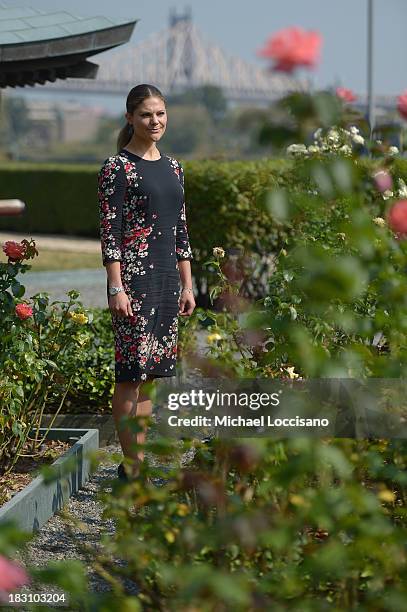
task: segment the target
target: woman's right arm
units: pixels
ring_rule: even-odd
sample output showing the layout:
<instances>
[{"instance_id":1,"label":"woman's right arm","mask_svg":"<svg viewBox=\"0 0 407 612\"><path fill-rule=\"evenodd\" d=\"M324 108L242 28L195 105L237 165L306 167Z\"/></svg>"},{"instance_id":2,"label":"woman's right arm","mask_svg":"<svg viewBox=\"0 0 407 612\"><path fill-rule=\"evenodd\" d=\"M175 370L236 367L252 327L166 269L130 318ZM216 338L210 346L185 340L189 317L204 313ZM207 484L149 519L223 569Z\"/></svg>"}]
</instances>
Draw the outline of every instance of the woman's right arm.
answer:
<instances>
[{"instance_id":1,"label":"woman's right arm","mask_svg":"<svg viewBox=\"0 0 407 612\"><path fill-rule=\"evenodd\" d=\"M98 191L102 261L106 269L109 286L122 286L120 263L122 259L122 213L126 187L126 177L123 165L116 156L111 156L104 163L98 175ZM108 303L111 310L120 316L132 316L131 306L128 297L123 291L113 296L109 296Z\"/></svg>"}]
</instances>

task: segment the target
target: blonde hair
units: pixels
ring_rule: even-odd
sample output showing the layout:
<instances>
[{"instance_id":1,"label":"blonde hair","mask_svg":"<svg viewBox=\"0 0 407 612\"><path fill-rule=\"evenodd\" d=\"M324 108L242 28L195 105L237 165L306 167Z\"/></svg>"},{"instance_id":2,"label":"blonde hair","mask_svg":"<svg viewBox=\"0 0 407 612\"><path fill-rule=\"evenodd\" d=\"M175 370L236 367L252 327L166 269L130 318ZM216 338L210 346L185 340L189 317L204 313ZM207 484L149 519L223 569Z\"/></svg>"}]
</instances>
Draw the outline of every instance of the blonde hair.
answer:
<instances>
[{"instance_id":1,"label":"blonde hair","mask_svg":"<svg viewBox=\"0 0 407 612\"><path fill-rule=\"evenodd\" d=\"M139 84L131 89L127 97L126 104L126 109L128 113L133 114L137 107L146 99L150 97L159 97L165 104L165 98L158 88L154 86L146 84ZM133 135L133 128L127 121L126 124L119 132L117 140L117 150L118 152L128 144Z\"/></svg>"}]
</instances>

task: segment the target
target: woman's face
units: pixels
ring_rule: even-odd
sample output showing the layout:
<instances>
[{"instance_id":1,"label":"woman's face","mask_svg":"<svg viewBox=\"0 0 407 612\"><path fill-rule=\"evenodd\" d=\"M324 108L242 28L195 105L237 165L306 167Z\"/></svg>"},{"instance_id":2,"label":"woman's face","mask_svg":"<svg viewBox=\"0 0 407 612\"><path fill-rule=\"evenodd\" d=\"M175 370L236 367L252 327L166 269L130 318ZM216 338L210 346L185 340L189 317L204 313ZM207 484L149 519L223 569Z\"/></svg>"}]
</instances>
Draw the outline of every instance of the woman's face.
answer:
<instances>
[{"instance_id":1,"label":"woman's face","mask_svg":"<svg viewBox=\"0 0 407 612\"><path fill-rule=\"evenodd\" d=\"M157 142L163 135L166 129L167 117L165 105L163 101L157 97L149 97L142 102L136 109L133 114L129 113L125 114L128 123L132 125L134 129L134 133L136 137L148 142Z\"/></svg>"}]
</instances>

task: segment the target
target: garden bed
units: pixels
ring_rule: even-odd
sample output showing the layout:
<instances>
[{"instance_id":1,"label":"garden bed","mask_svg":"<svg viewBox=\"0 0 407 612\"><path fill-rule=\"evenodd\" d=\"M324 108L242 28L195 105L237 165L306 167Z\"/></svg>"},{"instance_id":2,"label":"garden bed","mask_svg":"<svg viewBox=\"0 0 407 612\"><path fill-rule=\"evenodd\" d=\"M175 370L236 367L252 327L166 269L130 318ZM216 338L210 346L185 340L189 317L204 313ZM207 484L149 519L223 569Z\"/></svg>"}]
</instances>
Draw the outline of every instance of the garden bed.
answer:
<instances>
[{"instance_id":1,"label":"garden bed","mask_svg":"<svg viewBox=\"0 0 407 612\"><path fill-rule=\"evenodd\" d=\"M72 446L57 459L52 465L55 475L47 482L43 475L37 476L26 486L14 495L0 507L0 523L14 520L20 529L30 532L36 531L42 527L53 514L62 508L71 495L83 487L90 474L90 459L87 453L99 449L99 433L97 429L60 429L56 428L48 430L47 439L51 441L65 442L69 445L74 442ZM45 433L46 428L40 428L40 433Z\"/></svg>"},{"instance_id":2,"label":"garden bed","mask_svg":"<svg viewBox=\"0 0 407 612\"><path fill-rule=\"evenodd\" d=\"M49 465L68 450L72 444L72 441L50 439L45 441L41 448L40 452L34 457L30 457L20 456L17 462L9 473L4 474L4 465L0 464L0 506L8 501L31 482L38 474L39 469L44 465ZM22 454L29 453L27 443L23 449Z\"/></svg>"}]
</instances>

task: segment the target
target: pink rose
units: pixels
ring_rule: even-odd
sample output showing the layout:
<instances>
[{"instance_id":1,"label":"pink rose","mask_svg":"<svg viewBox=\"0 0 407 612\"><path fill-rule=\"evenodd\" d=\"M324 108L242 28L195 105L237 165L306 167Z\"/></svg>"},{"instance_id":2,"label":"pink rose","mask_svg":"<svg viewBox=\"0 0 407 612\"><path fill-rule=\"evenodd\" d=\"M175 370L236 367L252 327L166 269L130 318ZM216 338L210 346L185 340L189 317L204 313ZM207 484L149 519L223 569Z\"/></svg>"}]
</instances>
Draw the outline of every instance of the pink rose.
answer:
<instances>
[{"instance_id":1,"label":"pink rose","mask_svg":"<svg viewBox=\"0 0 407 612\"><path fill-rule=\"evenodd\" d=\"M319 54L322 41L322 37L318 32L312 31L307 32L303 29L299 27L292 27L281 30L276 34L268 39L265 46L258 51L258 55L275 61L274 70L282 71L291 73L295 68L302 66L309 68L313 68L319 60Z\"/></svg>"},{"instance_id":2,"label":"pink rose","mask_svg":"<svg viewBox=\"0 0 407 612\"><path fill-rule=\"evenodd\" d=\"M404 237L407 233L407 200L400 200L393 205L388 214L388 222L389 226L394 232L398 234L398 237Z\"/></svg>"},{"instance_id":3,"label":"pink rose","mask_svg":"<svg viewBox=\"0 0 407 612\"><path fill-rule=\"evenodd\" d=\"M397 98L397 108L400 115L405 119L407 119L407 90L400 94Z\"/></svg>"},{"instance_id":4,"label":"pink rose","mask_svg":"<svg viewBox=\"0 0 407 612\"><path fill-rule=\"evenodd\" d=\"M17 563L8 559L2 555L0 555L0 594L5 602L4 594L7 594L16 589L30 582L30 579L24 568Z\"/></svg>"},{"instance_id":5,"label":"pink rose","mask_svg":"<svg viewBox=\"0 0 407 612\"><path fill-rule=\"evenodd\" d=\"M349 103L354 102L357 98L357 97L352 91L352 90L342 87L338 87L336 90L336 95L344 101Z\"/></svg>"},{"instance_id":6,"label":"pink rose","mask_svg":"<svg viewBox=\"0 0 407 612\"><path fill-rule=\"evenodd\" d=\"M391 175L387 171L383 170L380 170L373 175L374 182L376 187L380 193L384 193L386 191L392 191L393 183Z\"/></svg>"},{"instance_id":7,"label":"pink rose","mask_svg":"<svg viewBox=\"0 0 407 612\"><path fill-rule=\"evenodd\" d=\"M13 261L18 261L24 259L26 252L26 245L24 244L13 241L6 241L3 246L3 250L9 259Z\"/></svg>"},{"instance_id":8,"label":"pink rose","mask_svg":"<svg viewBox=\"0 0 407 612\"><path fill-rule=\"evenodd\" d=\"M16 305L15 310L16 315L22 320L24 320L32 316L33 312L33 311L32 307L25 303L21 303Z\"/></svg>"}]
</instances>

